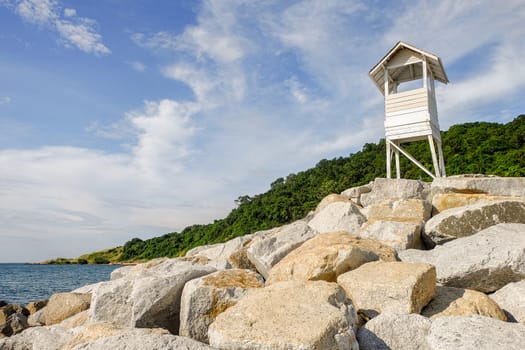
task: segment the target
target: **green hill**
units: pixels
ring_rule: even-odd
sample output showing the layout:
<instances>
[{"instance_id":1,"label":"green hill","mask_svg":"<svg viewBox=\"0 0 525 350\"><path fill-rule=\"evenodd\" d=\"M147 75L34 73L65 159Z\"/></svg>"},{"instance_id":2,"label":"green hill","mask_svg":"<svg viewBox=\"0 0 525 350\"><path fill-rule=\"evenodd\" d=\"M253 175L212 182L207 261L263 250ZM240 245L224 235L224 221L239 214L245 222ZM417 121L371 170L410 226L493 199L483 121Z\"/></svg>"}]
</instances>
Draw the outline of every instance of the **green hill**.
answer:
<instances>
[{"instance_id":1,"label":"green hill","mask_svg":"<svg viewBox=\"0 0 525 350\"><path fill-rule=\"evenodd\" d=\"M313 168L275 180L267 192L253 196L243 195L235 201L238 206L230 212L228 216L206 225L195 225L187 227L180 232L174 232L146 240L135 238L125 243L124 246L81 256L90 263L103 262L143 261L158 257L174 257L183 255L187 250L200 245L223 242L235 237L278 226L302 218L317 205L322 198L331 193L338 193L348 188L367 183L377 177L385 177L385 140L376 143L365 144L360 152L329 160L322 160ZM447 175L473 173L490 174L502 176L525 176L525 115L520 115L507 124L482 122L468 123L452 126L448 131L442 132L443 148L446 163ZM406 145L406 149L427 167L431 168L431 158L427 142L418 142ZM419 169L402 156L401 162L402 178L431 180Z\"/></svg>"}]
</instances>

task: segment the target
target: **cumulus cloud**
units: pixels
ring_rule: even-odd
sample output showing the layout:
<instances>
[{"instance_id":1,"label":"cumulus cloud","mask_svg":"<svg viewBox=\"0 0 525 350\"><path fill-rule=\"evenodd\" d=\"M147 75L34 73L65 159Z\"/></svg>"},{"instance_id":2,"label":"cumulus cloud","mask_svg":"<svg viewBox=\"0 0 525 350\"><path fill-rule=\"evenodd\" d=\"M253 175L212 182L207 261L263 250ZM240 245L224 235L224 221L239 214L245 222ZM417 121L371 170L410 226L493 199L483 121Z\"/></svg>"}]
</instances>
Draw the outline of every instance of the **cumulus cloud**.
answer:
<instances>
[{"instance_id":1,"label":"cumulus cloud","mask_svg":"<svg viewBox=\"0 0 525 350\"><path fill-rule=\"evenodd\" d=\"M76 16L76 10L71 8L65 8L62 13L58 0L22 0L15 3L6 1L7 7L12 8L24 21L44 27L46 27L58 33L60 38L59 42L67 47L75 47L83 52L95 54L99 56L108 54L112 52L102 42L102 36L98 33L97 22L92 19Z\"/></svg>"},{"instance_id":2,"label":"cumulus cloud","mask_svg":"<svg viewBox=\"0 0 525 350\"><path fill-rule=\"evenodd\" d=\"M8 96L0 96L0 105L5 104L7 104L11 102L11 98Z\"/></svg>"}]
</instances>

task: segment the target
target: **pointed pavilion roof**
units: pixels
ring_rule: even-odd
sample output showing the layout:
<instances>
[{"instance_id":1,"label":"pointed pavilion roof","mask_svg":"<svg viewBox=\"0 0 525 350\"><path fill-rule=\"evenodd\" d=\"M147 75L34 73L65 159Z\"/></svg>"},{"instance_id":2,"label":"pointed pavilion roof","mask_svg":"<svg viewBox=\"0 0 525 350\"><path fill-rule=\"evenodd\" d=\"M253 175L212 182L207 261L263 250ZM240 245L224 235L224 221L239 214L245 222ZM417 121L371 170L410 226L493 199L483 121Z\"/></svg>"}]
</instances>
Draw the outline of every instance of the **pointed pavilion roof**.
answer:
<instances>
[{"instance_id":1,"label":"pointed pavilion roof","mask_svg":"<svg viewBox=\"0 0 525 350\"><path fill-rule=\"evenodd\" d=\"M405 42L400 41L370 70L369 75L382 94L384 94L384 70L388 67L389 75L394 81L403 82L422 78L422 68L411 64L421 62L424 58L427 62L427 65L436 80L441 82L447 84L449 81L440 58L433 54L417 48Z\"/></svg>"}]
</instances>

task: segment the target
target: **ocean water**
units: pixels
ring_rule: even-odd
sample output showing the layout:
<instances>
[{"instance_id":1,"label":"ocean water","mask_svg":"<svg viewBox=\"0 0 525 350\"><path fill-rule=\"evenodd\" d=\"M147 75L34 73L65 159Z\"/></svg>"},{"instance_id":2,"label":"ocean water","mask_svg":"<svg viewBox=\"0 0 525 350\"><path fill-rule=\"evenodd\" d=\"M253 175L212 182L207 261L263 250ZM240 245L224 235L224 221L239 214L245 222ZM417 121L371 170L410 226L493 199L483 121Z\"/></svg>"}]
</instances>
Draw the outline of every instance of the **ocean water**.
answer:
<instances>
[{"instance_id":1,"label":"ocean water","mask_svg":"<svg viewBox=\"0 0 525 350\"><path fill-rule=\"evenodd\" d=\"M0 263L0 299L9 303L26 304L31 301L48 299L53 293L70 291L85 285L107 280L109 280L111 271L121 266L115 265L43 265Z\"/></svg>"}]
</instances>

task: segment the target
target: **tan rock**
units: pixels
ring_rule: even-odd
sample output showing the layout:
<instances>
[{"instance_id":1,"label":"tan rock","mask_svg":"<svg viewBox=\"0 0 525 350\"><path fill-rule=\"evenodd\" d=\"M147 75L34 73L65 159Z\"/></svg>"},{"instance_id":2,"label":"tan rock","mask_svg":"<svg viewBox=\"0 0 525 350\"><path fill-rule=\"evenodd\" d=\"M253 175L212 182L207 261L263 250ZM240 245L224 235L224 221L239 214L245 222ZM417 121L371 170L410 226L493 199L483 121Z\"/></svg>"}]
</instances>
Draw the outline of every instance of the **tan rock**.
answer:
<instances>
[{"instance_id":1,"label":"tan rock","mask_svg":"<svg viewBox=\"0 0 525 350\"><path fill-rule=\"evenodd\" d=\"M86 325L88 323L89 319L89 310L85 310L83 311L78 313L66 319L58 324L62 327L66 329L70 329Z\"/></svg>"},{"instance_id":2,"label":"tan rock","mask_svg":"<svg viewBox=\"0 0 525 350\"><path fill-rule=\"evenodd\" d=\"M436 285L436 272L433 265L422 263L384 262L372 262L365 264L354 270L344 273L337 278L337 282L345 291L357 309L369 317L373 317L382 312L389 312L401 314L419 313L423 307L427 305L434 296Z\"/></svg>"},{"instance_id":3,"label":"tan rock","mask_svg":"<svg viewBox=\"0 0 525 350\"><path fill-rule=\"evenodd\" d=\"M26 309L28 310L30 315L31 315L40 310L46 306L48 302L48 300L40 300L42 301L37 301L31 302L26 305Z\"/></svg>"},{"instance_id":4,"label":"tan rock","mask_svg":"<svg viewBox=\"0 0 525 350\"><path fill-rule=\"evenodd\" d=\"M513 200L520 199L525 201L525 197L521 198L517 197L510 197L490 195L483 193L441 193L433 196L432 200L433 210L434 215L449 209L470 205L482 202L489 202L501 200Z\"/></svg>"},{"instance_id":5,"label":"tan rock","mask_svg":"<svg viewBox=\"0 0 525 350\"><path fill-rule=\"evenodd\" d=\"M218 315L237 303L240 298L244 296L247 291L254 288L262 288L264 285L264 280L260 275L250 270L231 269L216 272L209 275L192 280L186 283L182 293L181 301L180 324L179 335L190 337L201 342L208 343L208 328Z\"/></svg>"},{"instance_id":6,"label":"tan rock","mask_svg":"<svg viewBox=\"0 0 525 350\"><path fill-rule=\"evenodd\" d=\"M290 253L271 269L267 281L267 285L280 281L293 280L305 281L308 280L323 280L331 282L335 282L337 276L358 267L364 263L377 260L388 261L396 261L396 254L393 249L373 240L359 238L351 235L346 232L334 232L328 233L320 234L302 244L301 246Z\"/></svg>"},{"instance_id":7,"label":"tan rock","mask_svg":"<svg viewBox=\"0 0 525 350\"><path fill-rule=\"evenodd\" d=\"M500 308L497 303L492 300L485 294L477 291L452 287L438 286L436 290L436 294L434 298L423 310L421 314L427 317L434 318L446 316L479 315L506 321L507 319L504 313Z\"/></svg>"},{"instance_id":8,"label":"tan rock","mask_svg":"<svg viewBox=\"0 0 525 350\"><path fill-rule=\"evenodd\" d=\"M288 281L274 284L265 288L252 290L235 305L219 315L215 321L210 327L208 333L211 346L220 349L271 349L276 350L283 349L326 350L357 350L358 346L354 332L357 317L352 305L341 288L334 283L330 283L323 281L310 281L306 282Z\"/></svg>"},{"instance_id":9,"label":"tan rock","mask_svg":"<svg viewBox=\"0 0 525 350\"><path fill-rule=\"evenodd\" d=\"M370 185L362 185L364 186L359 186L350 188L346 190L341 193L342 196L348 198L358 205L362 206L361 199L361 195L365 193L369 193L371 190Z\"/></svg>"},{"instance_id":10,"label":"tan rock","mask_svg":"<svg viewBox=\"0 0 525 350\"><path fill-rule=\"evenodd\" d=\"M58 323L76 314L89 308L91 301L91 294L71 293L58 293L52 295L45 309L44 309L46 325L50 325Z\"/></svg>"},{"instance_id":11,"label":"tan rock","mask_svg":"<svg viewBox=\"0 0 525 350\"><path fill-rule=\"evenodd\" d=\"M378 220L383 221L415 222L427 221L430 217L432 209L432 204L428 201L415 198L410 198L406 199L388 199L369 205L366 211L366 215L369 222L373 222Z\"/></svg>"},{"instance_id":12,"label":"tan rock","mask_svg":"<svg viewBox=\"0 0 525 350\"><path fill-rule=\"evenodd\" d=\"M250 261L248 256L247 253L248 248L247 246L233 252L227 259L228 263L233 267L231 268L243 269L247 269L255 271L257 270L254 264Z\"/></svg>"},{"instance_id":13,"label":"tan rock","mask_svg":"<svg viewBox=\"0 0 525 350\"><path fill-rule=\"evenodd\" d=\"M342 195L336 194L329 194L321 200L321 201L317 206L315 210L314 215L318 213L330 204L338 202L351 202L351 200L347 197Z\"/></svg>"}]
</instances>

